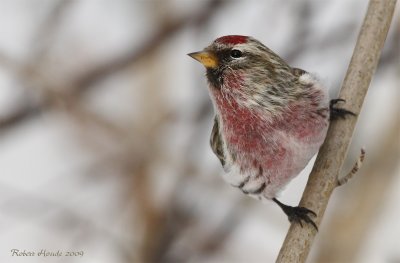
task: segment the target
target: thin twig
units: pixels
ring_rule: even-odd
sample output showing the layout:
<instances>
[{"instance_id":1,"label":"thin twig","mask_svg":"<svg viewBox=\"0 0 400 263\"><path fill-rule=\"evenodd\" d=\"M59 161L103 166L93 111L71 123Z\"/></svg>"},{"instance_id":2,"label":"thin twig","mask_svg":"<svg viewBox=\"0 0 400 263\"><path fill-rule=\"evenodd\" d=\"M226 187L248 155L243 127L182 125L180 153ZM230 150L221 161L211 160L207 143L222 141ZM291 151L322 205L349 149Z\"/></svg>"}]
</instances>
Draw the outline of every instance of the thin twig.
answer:
<instances>
[{"instance_id":1,"label":"thin twig","mask_svg":"<svg viewBox=\"0 0 400 263\"><path fill-rule=\"evenodd\" d=\"M361 147L360 154L352 169L344 176L338 179L337 186L341 186L345 184L351 179L352 179L357 172L358 172L362 165L364 161L365 157L365 149Z\"/></svg>"},{"instance_id":2,"label":"thin twig","mask_svg":"<svg viewBox=\"0 0 400 263\"><path fill-rule=\"evenodd\" d=\"M396 0L370 0L368 8L353 54L339 97L347 101L346 107L353 112L359 113L373 75L376 69L382 48L384 44L394 11ZM314 222L319 226L331 195L337 185L338 175L343 164L353 133L357 119L357 117L352 117L345 120L340 120L332 122L328 131L327 138L321 148L305 189L300 205L309 208L318 214ZM310 224L303 228L298 224L292 224L282 246L276 262L305 262L309 253L313 241L317 232Z\"/></svg>"}]
</instances>

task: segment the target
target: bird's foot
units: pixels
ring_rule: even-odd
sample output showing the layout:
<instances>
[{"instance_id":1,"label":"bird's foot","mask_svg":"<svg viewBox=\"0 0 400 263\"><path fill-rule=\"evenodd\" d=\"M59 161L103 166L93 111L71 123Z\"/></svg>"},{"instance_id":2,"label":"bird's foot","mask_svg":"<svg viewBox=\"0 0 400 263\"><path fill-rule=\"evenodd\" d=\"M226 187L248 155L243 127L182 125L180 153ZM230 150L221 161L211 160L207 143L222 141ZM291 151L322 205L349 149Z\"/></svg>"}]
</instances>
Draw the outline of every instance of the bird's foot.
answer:
<instances>
[{"instance_id":1,"label":"bird's foot","mask_svg":"<svg viewBox=\"0 0 400 263\"><path fill-rule=\"evenodd\" d=\"M299 223L301 227L303 227L302 220L306 223L311 224L318 232L318 228L314 221L308 215L317 216L316 213L311 210L304 207L296 206L298 207L289 206L282 203L278 200L275 198L271 199L277 204L278 204L283 211L288 217L288 219L291 223L296 222L294 223Z\"/></svg>"},{"instance_id":2,"label":"bird's foot","mask_svg":"<svg viewBox=\"0 0 400 263\"><path fill-rule=\"evenodd\" d=\"M338 108L334 106L339 102L345 102L345 100L343 99L332 99L330 102L330 119L333 120L340 118L345 119L347 115L357 116L356 115L356 114L352 112L342 108Z\"/></svg>"}]
</instances>

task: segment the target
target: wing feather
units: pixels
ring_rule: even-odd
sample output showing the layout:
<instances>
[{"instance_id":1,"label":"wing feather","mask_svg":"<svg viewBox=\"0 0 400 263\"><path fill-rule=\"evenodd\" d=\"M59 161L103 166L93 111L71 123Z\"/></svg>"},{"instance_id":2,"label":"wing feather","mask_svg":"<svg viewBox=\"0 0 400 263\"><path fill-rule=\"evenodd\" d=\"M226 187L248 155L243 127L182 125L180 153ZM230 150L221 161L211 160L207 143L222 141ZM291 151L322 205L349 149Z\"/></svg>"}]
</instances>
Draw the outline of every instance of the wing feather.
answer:
<instances>
[{"instance_id":1,"label":"wing feather","mask_svg":"<svg viewBox=\"0 0 400 263\"><path fill-rule=\"evenodd\" d=\"M226 165L225 164L225 158L223 148L223 141L219 131L219 122L217 116L215 116L214 120L214 124L212 130L210 140L210 144L213 151L220 161L222 166Z\"/></svg>"}]
</instances>

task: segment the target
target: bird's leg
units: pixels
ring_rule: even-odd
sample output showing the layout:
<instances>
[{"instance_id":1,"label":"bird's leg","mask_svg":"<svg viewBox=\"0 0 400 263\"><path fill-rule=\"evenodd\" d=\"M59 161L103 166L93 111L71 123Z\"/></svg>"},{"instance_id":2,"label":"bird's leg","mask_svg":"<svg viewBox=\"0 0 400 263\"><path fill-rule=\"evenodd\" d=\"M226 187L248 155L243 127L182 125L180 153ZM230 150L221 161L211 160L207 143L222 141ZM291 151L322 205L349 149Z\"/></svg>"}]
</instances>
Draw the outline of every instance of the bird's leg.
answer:
<instances>
[{"instance_id":1,"label":"bird's leg","mask_svg":"<svg viewBox=\"0 0 400 263\"><path fill-rule=\"evenodd\" d=\"M352 112L342 108L338 108L334 106L339 102L345 102L345 100L343 99L332 99L330 102L330 119L333 120L340 118L344 119L347 115L351 115L356 116L356 114Z\"/></svg>"},{"instance_id":2,"label":"bird's leg","mask_svg":"<svg viewBox=\"0 0 400 263\"><path fill-rule=\"evenodd\" d=\"M295 222L300 224L302 228L303 226L302 221L303 221L310 224L318 231L318 227L312 219L310 219L309 214L316 216L316 213L311 210L304 207L296 206L298 207L289 206L282 203L278 200L275 198L271 199L277 204L278 204L283 211L288 217L288 219L291 223Z\"/></svg>"}]
</instances>

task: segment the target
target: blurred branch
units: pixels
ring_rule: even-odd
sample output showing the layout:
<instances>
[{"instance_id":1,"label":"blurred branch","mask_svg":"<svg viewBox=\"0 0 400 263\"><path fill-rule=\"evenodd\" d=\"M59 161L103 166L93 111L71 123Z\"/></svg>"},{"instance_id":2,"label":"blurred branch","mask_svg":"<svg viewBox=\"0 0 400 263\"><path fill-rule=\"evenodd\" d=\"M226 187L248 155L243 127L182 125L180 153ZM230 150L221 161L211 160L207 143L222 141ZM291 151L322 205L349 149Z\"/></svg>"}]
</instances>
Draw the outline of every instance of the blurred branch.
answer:
<instances>
[{"instance_id":1,"label":"blurred branch","mask_svg":"<svg viewBox=\"0 0 400 263\"><path fill-rule=\"evenodd\" d=\"M74 1L66 0L59 0L54 3L50 10L49 14L39 27L32 41L33 49L30 59L34 63L41 62L41 58L45 57L47 52L53 41L53 38L57 35L57 31L65 14L69 9L70 5L74 3Z\"/></svg>"},{"instance_id":2,"label":"blurred branch","mask_svg":"<svg viewBox=\"0 0 400 263\"><path fill-rule=\"evenodd\" d=\"M340 92L339 97L346 100L350 110L359 114L372 77L376 69L382 48L384 44L394 11L396 0L370 0L368 8L353 54L349 67ZM321 148L305 189L300 205L309 208L317 213L315 221L318 226L321 221L331 195L337 185L338 175L342 166L350 143L357 119L355 116L341 121L332 122L328 131L327 138ZM305 262L316 234L316 230L310 225L302 227L298 224L292 224L278 255L277 262Z\"/></svg>"},{"instance_id":3,"label":"blurred branch","mask_svg":"<svg viewBox=\"0 0 400 263\"><path fill-rule=\"evenodd\" d=\"M107 62L94 68L78 77L74 82L73 80L74 93L81 93L93 88L96 83L111 74L125 68L133 63L138 61L148 56L166 42L170 38L182 30L185 26L202 24L208 21L211 16L219 9L225 1L221 0L210 0L205 8L194 14L188 14L187 16L165 23L155 34L142 44L140 48L131 50L114 58Z\"/></svg>"},{"instance_id":4,"label":"blurred branch","mask_svg":"<svg viewBox=\"0 0 400 263\"><path fill-rule=\"evenodd\" d=\"M41 110L41 108L34 105L26 104L16 110L11 114L2 118L0 118L0 130L5 131L24 121L29 119L39 114Z\"/></svg>"},{"instance_id":5,"label":"blurred branch","mask_svg":"<svg viewBox=\"0 0 400 263\"><path fill-rule=\"evenodd\" d=\"M299 35L300 41L300 45L296 45L284 55L286 61L292 63L302 55L303 55L306 50L314 50L314 52L317 52L328 49L331 49L345 43L346 40L348 40L356 25L352 24L344 28L340 28L335 31L331 32L331 34L326 38L318 40L313 39L312 41L307 41L304 36ZM297 42L297 37L292 38ZM310 33L305 30L304 33Z\"/></svg>"},{"instance_id":6,"label":"blurred branch","mask_svg":"<svg viewBox=\"0 0 400 263\"><path fill-rule=\"evenodd\" d=\"M283 56L288 63L292 64L307 51L319 52L320 50L324 50L343 45L350 37L356 29L356 23L350 23L346 25L335 28L326 36L321 38L312 34L316 34L311 29L312 17L314 17L316 13L322 12L322 10L314 10L315 6L312 6L310 1L302 1L293 5L295 12L294 11L295 18L293 21L293 25L295 29L291 40L296 42L296 45L288 45L289 49L283 53Z\"/></svg>"},{"instance_id":7,"label":"blurred branch","mask_svg":"<svg viewBox=\"0 0 400 263\"><path fill-rule=\"evenodd\" d=\"M243 219L243 213L253 205L249 204L248 200L243 199L238 203L237 203L230 209L226 215L221 221L219 225L213 230L213 234L209 235L206 239L202 241L201 245L199 247L199 252L197 252L203 256L209 257L213 254L217 253L221 247L225 245L231 234L235 233L235 230L240 223Z\"/></svg>"},{"instance_id":8,"label":"blurred branch","mask_svg":"<svg viewBox=\"0 0 400 263\"><path fill-rule=\"evenodd\" d=\"M210 0L206 6L201 10L194 14L190 14L166 24L161 27L155 34L142 44L140 48L135 48L110 60L96 67L91 69L72 80L70 84L64 85L69 87L67 96L59 96L59 98L68 97L78 97L89 90L97 87L95 84L116 72L120 71L152 53L165 43L165 41L179 32L186 26L191 25L196 25L206 23L213 14L218 11L221 6L227 1L217 0ZM30 106L23 106L6 117L0 120L0 131L6 128L10 128L37 115L40 112L48 109L48 108L57 104L47 102L52 99L44 94L45 98L37 103ZM21 65L4 55L0 55L0 60L5 61L6 66L12 64L23 72L36 72L35 65ZM55 90L51 83L40 83L45 86L45 90Z\"/></svg>"},{"instance_id":9,"label":"blurred branch","mask_svg":"<svg viewBox=\"0 0 400 263\"><path fill-rule=\"evenodd\" d=\"M62 18L69 6L74 1L64 0L58 0L53 6L49 12L48 16L44 20L39 27L32 42L33 47L28 62L25 64L15 60L9 57L4 54L0 54L0 64L18 76L22 81L32 85L32 83L41 82L42 77L38 69L44 58L53 38L56 34ZM25 97L23 103L9 115L4 117L0 118L0 131L5 131L24 121L36 116L46 107L44 101L41 106L37 100L33 101ZM48 85L50 83L42 83Z\"/></svg>"},{"instance_id":10,"label":"blurred branch","mask_svg":"<svg viewBox=\"0 0 400 263\"><path fill-rule=\"evenodd\" d=\"M94 235L98 238L102 238L114 246L121 256L130 259L130 250L123 246L120 241L107 225L101 224L90 216L85 215L59 201L24 190L7 185L0 182L0 192L9 191L13 193L6 199L2 198L0 205L0 212L13 219L14 224L23 224L27 223L44 226L47 231L62 236L71 234L71 229L75 229L79 234L85 236ZM2 234L7 235L15 228L10 226L6 228L2 228Z\"/></svg>"},{"instance_id":11,"label":"blurred branch","mask_svg":"<svg viewBox=\"0 0 400 263\"><path fill-rule=\"evenodd\" d=\"M296 45L289 45L289 50L285 51L284 59L290 63L293 61L303 53L305 49L309 47L310 43L306 43L309 37L311 32L309 24L311 19L313 16L313 10L309 1L303 1L299 2L295 2L294 8L295 12L295 18L293 22L296 26L295 25L296 30L293 33L292 39L296 41Z\"/></svg>"}]
</instances>

